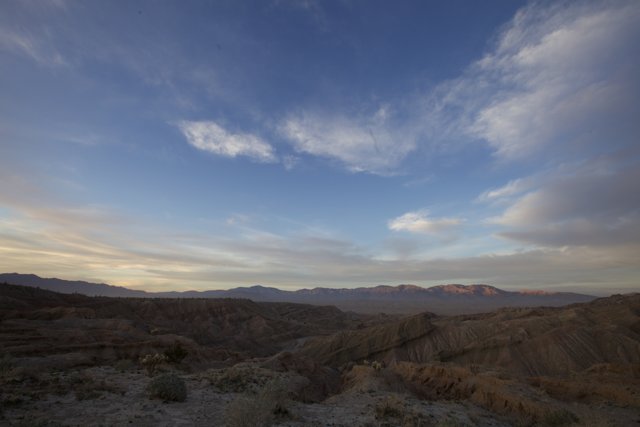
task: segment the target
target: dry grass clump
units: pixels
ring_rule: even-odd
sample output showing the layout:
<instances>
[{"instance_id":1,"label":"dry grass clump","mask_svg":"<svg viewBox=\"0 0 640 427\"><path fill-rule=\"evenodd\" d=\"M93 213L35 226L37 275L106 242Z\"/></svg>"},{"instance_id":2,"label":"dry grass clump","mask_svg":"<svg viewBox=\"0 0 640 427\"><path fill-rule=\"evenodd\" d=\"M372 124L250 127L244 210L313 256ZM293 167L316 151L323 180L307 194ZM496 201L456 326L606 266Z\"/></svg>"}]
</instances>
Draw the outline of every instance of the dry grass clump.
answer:
<instances>
[{"instance_id":1,"label":"dry grass clump","mask_svg":"<svg viewBox=\"0 0 640 427\"><path fill-rule=\"evenodd\" d=\"M204 377L209 380L210 384L217 388L223 392L232 392L239 393L243 392L256 393L262 389L269 383L279 378L282 374L263 368L248 364L238 364L234 366L226 369L220 369L210 370L205 373Z\"/></svg>"},{"instance_id":2,"label":"dry grass clump","mask_svg":"<svg viewBox=\"0 0 640 427\"><path fill-rule=\"evenodd\" d=\"M146 370L149 376L153 376L159 369L161 365L167 364L169 361L168 357L164 354L158 353L153 354L147 354L140 358L140 363Z\"/></svg>"},{"instance_id":3,"label":"dry grass clump","mask_svg":"<svg viewBox=\"0 0 640 427\"><path fill-rule=\"evenodd\" d=\"M429 420L424 419L423 415L416 411L404 402L401 396L394 394L385 397L378 401L375 407L375 418L379 421L381 426L423 427L430 426Z\"/></svg>"},{"instance_id":4,"label":"dry grass clump","mask_svg":"<svg viewBox=\"0 0 640 427\"><path fill-rule=\"evenodd\" d=\"M39 371L32 367L31 368L16 366L7 373L1 383L0 403L4 405L15 405L43 398L48 394L61 395L73 394L77 400L86 400L99 398L105 393L124 394L125 390L121 387L106 379L98 379L88 371L75 371L69 372L59 371Z\"/></svg>"},{"instance_id":5,"label":"dry grass clump","mask_svg":"<svg viewBox=\"0 0 640 427\"><path fill-rule=\"evenodd\" d=\"M375 415L377 419L391 418L402 418L405 412L405 406L403 402L399 397L395 395L391 395L386 397L377 403L375 407Z\"/></svg>"},{"instance_id":6,"label":"dry grass clump","mask_svg":"<svg viewBox=\"0 0 640 427\"><path fill-rule=\"evenodd\" d=\"M171 401L182 402L186 400L187 394L187 389L184 380L172 373L164 373L151 379L147 389L151 398L158 398L167 401Z\"/></svg>"},{"instance_id":7,"label":"dry grass clump","mask_svg":"<svg viewBox=\"0 0 640 427\"><path fill-rule=\"evenodd\" d=\"M271 425L274 421L291 416L287 407L288 400L286 384L278 380L274 380L269 382L256 393L244 393L228 404L225 414L225 425L228 427L263 427Z\"/></svg>"}]
</instances>

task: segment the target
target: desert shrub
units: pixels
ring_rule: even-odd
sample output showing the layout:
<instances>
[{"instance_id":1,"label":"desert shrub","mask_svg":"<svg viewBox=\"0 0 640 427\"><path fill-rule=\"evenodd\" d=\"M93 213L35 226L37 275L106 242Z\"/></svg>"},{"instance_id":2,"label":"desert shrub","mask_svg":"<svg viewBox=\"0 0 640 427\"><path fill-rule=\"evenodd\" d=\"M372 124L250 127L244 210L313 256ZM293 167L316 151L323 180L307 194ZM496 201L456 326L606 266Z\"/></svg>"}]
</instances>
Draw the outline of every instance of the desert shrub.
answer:
<instances>
[{"instance_id":1,"label":"desert shrub","mask_svg":"<svg viewBox=\"0 0 640 427\"><path fill-rule=\"evenodd\" d=\"M384 398L376 404L375 409L375 416L377 419L394 418L402 418L404 414L405 410L404 405L402 401L398 396L392 395Z\"/></svg>"},{"instance_id":2,"label":"desert shrub","mask_svg":"<svg viewBox=\"0 0 640 427\"><path fill-rule=\"evenodd\" d=\"M373 361L371 365L374 370L378 372L382 370L383 366L383 364L382 363L378 361Z\"/></svg>"},{"instance_id":3,"label":"desert shrub","mask_svg":"<svg viewBox=\"0 0 640 427\"><path fill-rule=\"evenodd\" d=\"M161 365L168 362L168 358L164 354L156 353L154 354L148 354L144 356L140 359L140 362L145 369L146 369L149 376L153 376Z\"/></svg>"},{"instance_id":4,"label":"desert shrub","mask_svg":"<svg viewBox=\"0 0 640 427\"><path fill-rule=\"evenodd\" d=\"M258 393L269 383L277 379L278 373L267 369L254 366L247 364L239 364L230 368L219 370L209 370L205 375L211 385L224 392L243 392Z\"/></svg>"},{"instance_id":5,"label":"desert shrub","mask_svg":"<svg viewBox=\"0 0 640 427\"><path fill-rule=\"evenodd\" d=\"M167 358L170 363L176 364L180 364L184 358L188 355L188 351L183 347L179 341L175 341L173 345L164 351L164 354Z\"/></svg>"},{"instance_id":6,"label":"desert shrub","mask_svg":"<svg viewBox=\"0 0 640 427\"><path fill-rule=\"evenodd\" d=\"M407 406L400 396L396 395L389 395L377 402L374 408L375 412L375 417L379 422L379 426L424 427L430 425L422 414L410 406Z\"/></svg>"},{"instance_id":7,"label":"desert shrub","mask_svg":"<svg viewBox=\"0 0 640 427\"><path fill-rule=\"evenodd\" d=\"M262 427L271 425L276 419L286 417L290 415L286 405L287 401L287 393L285 385L280 381L275 380L268 383L255 395L246 393L238 397L229 404L225 412L225 422L228 427Z\"/></svg>"},{"instance_id":8,"label":"desert shrub","mask_svg":"<svg viewBox=\"0 0 640 427\"><path fill-rule=\"evenodd\" d=\"M541 422L543 426L553 427L557 427L566 426L573 424L579 421L577 416L571 412L565 409L559 409L557 410L550 411L542 417Z\"/></svg>"},{"instance_id":9,"label":"desert shrub","mask_svg":"<svg viewBox=\"0 0 640 427\"><path fill-rule=\"evenodd\" d=\"M152 378L147 388L150 397L162 399L166 401L173 401L182 402L186 400L187 394L187 389L184 380L172 373L165 373Z\"/></svg>"},{"instance_id":10,"label":"desert shrub","mask_svg":"<svg viewBox=\"0 0 640 427\"><path fill-rule=\"evenodd\" d=\"M269 407L262 402L249 395L241 395L228 404L225 413L225 425L228 427L265 427L271 425L274 417Z\"/></svg>"}]
</instances>

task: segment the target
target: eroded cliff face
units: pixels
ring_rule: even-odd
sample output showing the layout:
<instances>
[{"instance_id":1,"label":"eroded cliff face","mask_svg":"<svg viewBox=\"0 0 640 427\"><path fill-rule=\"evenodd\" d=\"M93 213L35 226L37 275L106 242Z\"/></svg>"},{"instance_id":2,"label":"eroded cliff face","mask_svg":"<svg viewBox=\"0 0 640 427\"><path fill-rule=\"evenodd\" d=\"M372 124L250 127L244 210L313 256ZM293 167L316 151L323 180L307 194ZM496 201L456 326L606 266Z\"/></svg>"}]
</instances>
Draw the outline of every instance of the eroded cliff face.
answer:
<instances>
[{"instance_id":1,"label":"eroded cliff face","mask_svg":"<svg viewBox=\"0 0 640 427\"><path fill-rule=\"evenodd\" d=\"M284 303L258 303L241 299L134 299L64 295L32 288L0 285L0 403L0 421L37 421L33 413L45 420L86 424L94 410L116 425L123 420L159 424L167 414L161 402L150 404L145 389L150 380L139 360L141 355L163 351L178 343L189 353L183 362L162 367L184 378L192 397L171 407L171 419L178 423L188 419L191 425L221 425L234 400L254 401L271 380L279 380L287 393L289 418L280 419L282 425L355 425L363 419L374 425L435 425L448 422L485 426L530 425L632 425L640 412L640 294L611 297L560 308L505 309L485 314L442 317L427 313L405 317L365 316L342 312L336 308Z\"/></svg>"},{"instance_id":2,"label":"eroded cliff face","mask_svg":"<svg viewBox=\"0 0 640 427\"><path fill-rule=\"evenodd\" d=\"M332 336L310 340L300 352L329 365L338 366L348 362L376 359L388 363L399 361L422 363L442 361L465 365L479 365L503 369L518 375L551 375L582 371L596 364L605 363L623 364L640 363L640 294L599 299L591 303L573 305L563 308L541 308L505 309L486 314L454 317L413 316L387 324L356 331L341 332Z\"/></svg>"},{"instance_id":3,"label":"eroded cliff face","mask_svg":"<svg viewBox=\"0 0 640 427\"><path fill-rule=\"evenodd\" d=\"M88 297L80 295L64 295L33 288L3 285L0 289L0 340L4 351L15 356L49 356L63 364L108 362L124 358L136 358L145 354L160 351L177 342L186 347L193 362L200 363L214 360L236 362L247 358L269 356L294 344L297 339L344 330L377 321L373 317L342 313L337 308L283 303L256 303L249 300L227 299L151 299Z\"/></svg>"}]
</instances>

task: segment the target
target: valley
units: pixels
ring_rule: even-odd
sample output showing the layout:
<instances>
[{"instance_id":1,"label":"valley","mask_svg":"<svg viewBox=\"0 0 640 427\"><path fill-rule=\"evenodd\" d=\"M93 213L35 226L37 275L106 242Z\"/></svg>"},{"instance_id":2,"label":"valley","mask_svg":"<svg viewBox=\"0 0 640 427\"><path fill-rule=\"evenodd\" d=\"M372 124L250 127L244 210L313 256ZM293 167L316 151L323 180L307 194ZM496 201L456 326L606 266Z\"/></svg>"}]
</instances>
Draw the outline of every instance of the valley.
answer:
<instances>
[{"instance_id":1,"label":"valley","mask_svg":"<svg viewBox=\"0 0 640 427\"><path fill-rule=\"evenodd\" d=\"M628 426L640 421L640 294L617 295L562 307L510 307L484 313L446 316L425 312L415 315L363 314L342 311L334 307L225 298L119 298L64 294L31 287L0 284L1 422L8 425L155 425L410 426L506 426L563 425ZM178 377L187 387L183 401L149 396L149 387L155 379L168 374ZM151 371L143 358L155 354L161 358Z\"/></svg>"}]
</instances>

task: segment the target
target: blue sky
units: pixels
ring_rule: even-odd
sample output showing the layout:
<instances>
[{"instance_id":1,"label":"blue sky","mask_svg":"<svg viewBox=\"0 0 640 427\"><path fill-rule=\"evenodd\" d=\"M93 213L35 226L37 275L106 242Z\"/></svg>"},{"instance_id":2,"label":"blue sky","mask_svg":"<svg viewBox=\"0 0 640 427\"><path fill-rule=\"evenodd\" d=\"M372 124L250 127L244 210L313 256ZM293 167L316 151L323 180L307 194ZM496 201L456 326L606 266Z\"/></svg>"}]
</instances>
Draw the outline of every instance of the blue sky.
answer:
<instances>
[{"instance_id":1,"label":"blue sky","mask_svg":"<svg viewBox=\"0 0 640 427\"><path fill-rule=\"evenodd\" d=\"M0 270L97 281L151 290L209 289L258 284L290 289L315 286L348 287L384 284L486 283L509 289L580 290L603 294L637 290L640 276L640 78L640 5L637 1L563 2L488 1L406 2L349 1L89 2L61 1L4 1L0 12Z\"/></svg>"}]
</instances>

